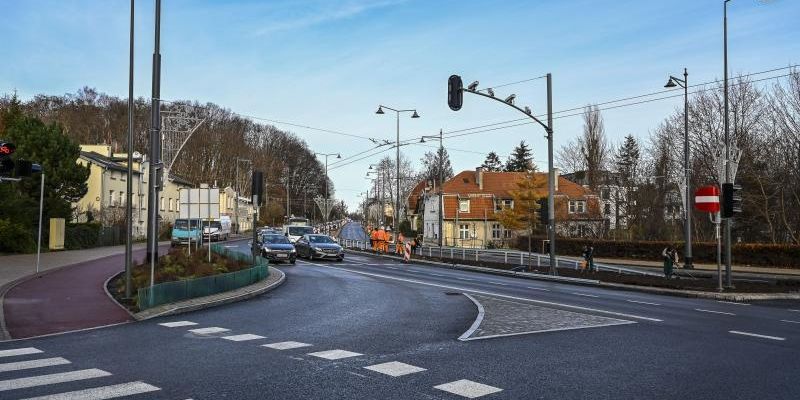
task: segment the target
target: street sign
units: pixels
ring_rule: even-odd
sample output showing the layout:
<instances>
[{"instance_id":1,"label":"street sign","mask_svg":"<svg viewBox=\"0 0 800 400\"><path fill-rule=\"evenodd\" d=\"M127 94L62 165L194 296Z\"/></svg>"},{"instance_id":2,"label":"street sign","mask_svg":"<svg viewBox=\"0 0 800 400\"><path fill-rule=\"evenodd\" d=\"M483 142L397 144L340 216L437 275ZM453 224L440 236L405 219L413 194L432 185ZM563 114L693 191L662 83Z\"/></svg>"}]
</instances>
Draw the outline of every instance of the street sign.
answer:
<instances>
[{"instance_id":1,"label":"street sign","mask_svg":"<svg viewBox=\"0 0 800 400\"><path fill-rule=\"evenodd\" d=\"M695 208L701 211L712 213L720 212L720 191L718 187L714 185L700 187L695 193Z\"/></svg>"}]
</instances>

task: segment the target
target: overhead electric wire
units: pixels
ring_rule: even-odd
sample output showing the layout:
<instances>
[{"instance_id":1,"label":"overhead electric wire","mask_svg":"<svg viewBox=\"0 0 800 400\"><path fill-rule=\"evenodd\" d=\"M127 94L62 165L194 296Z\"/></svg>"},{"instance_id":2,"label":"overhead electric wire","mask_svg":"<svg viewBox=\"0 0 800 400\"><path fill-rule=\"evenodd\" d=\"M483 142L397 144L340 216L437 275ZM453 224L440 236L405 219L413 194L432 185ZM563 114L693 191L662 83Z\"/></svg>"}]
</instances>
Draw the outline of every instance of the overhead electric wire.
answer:
<instances>
[{"instance_id":1,"label":"overhead electric wire","mask_svg":"<svg viewBox=\"0 0 800 400\"><path fill-rule=\"evenodd\" d=\"M544 78L548 75L543 75L536 77L522 80L503 84L501 84L480 89L477 91L486 91L489 89L496 89L498 88L510 86L518 84L532 81Z\"/></svg>"}]
</instances>

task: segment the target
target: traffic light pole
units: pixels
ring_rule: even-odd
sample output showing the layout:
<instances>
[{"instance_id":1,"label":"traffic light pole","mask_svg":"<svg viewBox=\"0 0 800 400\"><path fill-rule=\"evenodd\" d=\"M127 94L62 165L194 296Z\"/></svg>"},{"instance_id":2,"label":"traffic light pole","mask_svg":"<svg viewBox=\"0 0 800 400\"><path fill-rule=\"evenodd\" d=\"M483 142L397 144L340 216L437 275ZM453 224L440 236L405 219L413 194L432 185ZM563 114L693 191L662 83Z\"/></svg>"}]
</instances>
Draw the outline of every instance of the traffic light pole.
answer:
<instances>
[{"instance_id":1,"label":"traffic light pole","mask_svg":"<svg viewBox=\"0 0 800 400\"><path fill-rule=\"evenodd\" d=\"M723 18L724 32L723 38L724 44L724 89L723 93L724 109L724 131L725 153L725 184L731 183L730 152L729 121L728 84L728 66L727 23L727 5L729 0L724 0L724 18ZM732 289L731 244L731 227L732 219L730 216L724 219L725 260L726 278L725 286Z\"/></svg>"},{"instance_id":2,"label":"traffic light pole","mask_svg":"<svg viewBox=\"0 0 800 400\"><path fill-rule=\"evenodd\" d=\"M510 97L505 100L494 97L494 93L490 91L488 94L477 91L477 81L465 89L463 88L461 78L456 75L451 76L448 82L448 102L452 110L457 111L461 108L461 98L454 95L465 92L485 97L502 103L513 108L529 117L544 128L547 134L546 137L548 141L548 232L549 248L550 270L550 275L557 275L556 241L555 228L555 216L554 199L556 178L553 157L553 135L554 131L553 126L552 95L552 73L546 74L547 90L547 125L538 118L534 116L529 108L521 108L513 104L514 97Z\"/></svg>"}]
</instances>

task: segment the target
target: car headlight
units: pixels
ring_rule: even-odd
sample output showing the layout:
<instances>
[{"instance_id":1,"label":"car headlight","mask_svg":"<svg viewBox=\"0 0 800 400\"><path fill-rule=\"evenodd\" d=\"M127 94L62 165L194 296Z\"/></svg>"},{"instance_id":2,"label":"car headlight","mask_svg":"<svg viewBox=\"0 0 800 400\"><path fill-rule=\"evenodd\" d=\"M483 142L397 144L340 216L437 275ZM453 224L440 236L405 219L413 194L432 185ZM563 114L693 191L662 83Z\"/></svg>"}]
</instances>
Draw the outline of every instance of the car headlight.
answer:
<instances>
[{"instance_id":1,"label":"car headlight","mask_svg":"<svg viewBox=\"0 0 800 400\"><path fill-rule=\"evenodd\" d=\"M314 250L318 252L323 252L323 250L321 248L317 247L313 247L313 251Z\"/></svg>"},{"instance_id":2,"label":"car headlight","mask_svg":"<svg viewBox=\"0 0 800 400\"><path fill-rule=\"evenodd\" d=\"M271 252L271 249L268 247L263 247L263 250L266 252Z\"/></svg>"},{"instance_id":3,"label":"car headlight","mask_svg":"<svg viewBox=\"0 0 800 400\"><path fill-rule=\"evenodd\" d=\"M292 248L291 251L291 253L296 253L296 249L294 248Z\"/></svg>"}]
</instances>

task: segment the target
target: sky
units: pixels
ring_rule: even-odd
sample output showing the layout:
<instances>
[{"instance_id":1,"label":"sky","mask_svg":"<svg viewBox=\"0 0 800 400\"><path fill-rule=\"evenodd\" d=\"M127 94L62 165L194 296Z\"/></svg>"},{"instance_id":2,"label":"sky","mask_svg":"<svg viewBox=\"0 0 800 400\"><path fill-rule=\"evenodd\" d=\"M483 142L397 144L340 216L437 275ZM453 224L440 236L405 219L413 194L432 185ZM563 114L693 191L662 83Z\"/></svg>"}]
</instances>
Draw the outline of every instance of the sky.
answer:
<instances>
[{"instance_id":1,"label":"sky","mask_svg":"<svg viewBox=\"0 0 800 400\"><path fill-rule=\"evenodd\" d=\"M603 0L518 1L424 0L163 0L161 22L162 98L213 102L240 114L383 140L396 140L394 114L375 115L378 105L417 110L422 118L400 117L400 141L525 117L520 113L497 102L467 94L461 111L451 111L446 104L446 82L451 73L461 75L466 84L478 80L482 88L553 74L553 108L556 112L606 101L660 91L669 75L679 75L688 67L690 85L723 78L723 0L677 0L673 1ZM127 97L129 21L129 0L0 0L0 94L16 91L24 100L41 93L55 95L73 93L85 85L122 98ZM800 0L732 0L728 6L730 75L746 74L800 64ZM490 150L505 158L520 140L526 140L540 169L546 169L546 142L542 127L525 125L445 139L455 172L479 167ZM643 140L683 101L680 97L603 111L607 137L616 145L629 133ZM136 2L135 97L151 97L154 0ZM330 168L329 174L336 187L336 196L354 209L370 182L364 178L369 164L395 152L387 147L383 154ZM315 152L340 153L344 159L375 146L369 140L276 123L279 128L298 134ZM546 81L538 79L496 89L498 98L516 93L518 106L530 106L536 115L546 110ZM581 116L556 118L554 138L556 149L581 134ZM428 147L409 145L400 148L417 170Z\"/></svg>"}]
</instances>

